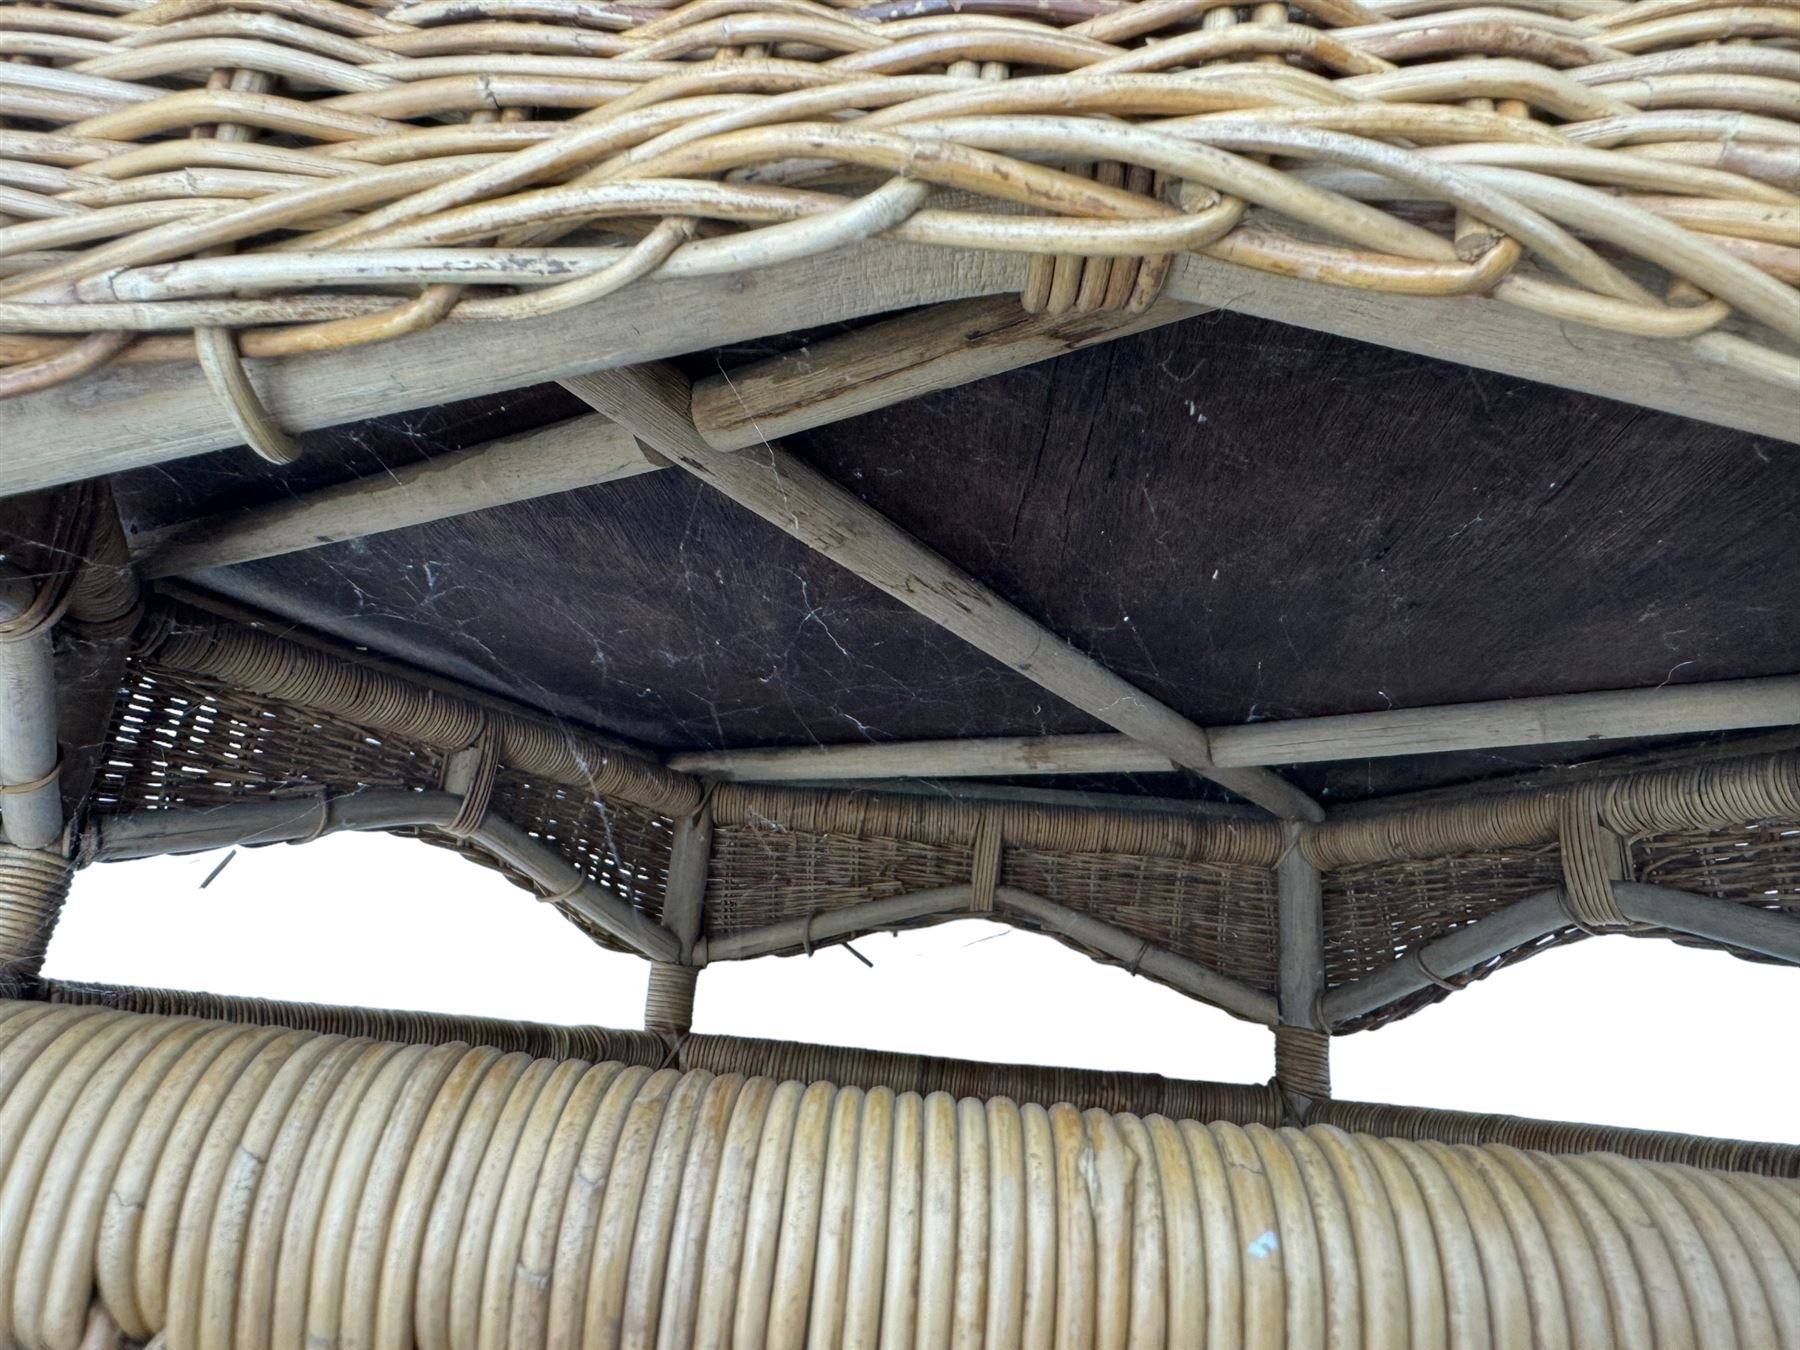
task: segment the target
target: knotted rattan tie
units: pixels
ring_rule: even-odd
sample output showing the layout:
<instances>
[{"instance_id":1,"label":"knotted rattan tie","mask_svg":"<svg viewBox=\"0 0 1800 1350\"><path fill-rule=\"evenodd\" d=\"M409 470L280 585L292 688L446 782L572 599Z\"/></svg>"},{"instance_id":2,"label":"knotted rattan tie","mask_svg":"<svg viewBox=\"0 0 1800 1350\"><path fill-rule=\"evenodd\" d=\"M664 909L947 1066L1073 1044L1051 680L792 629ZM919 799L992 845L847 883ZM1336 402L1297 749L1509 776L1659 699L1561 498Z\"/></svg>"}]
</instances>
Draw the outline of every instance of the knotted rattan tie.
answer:
<instances>
[{"instance_id":1,"label":"knotted rattan tie","mask_svg":"<svg viewBox=\"0 0 1800 1350\"><path fill-rule=\"evenodd\" d=\"M1558 803L1558 825L1565 908L1578 925L1587 930L1605 930L1631 926L1632 921L1617 904L1610 883L1629 878L1628 858L1622 840L1603 824L1600 811L1607 784L1598 780L1575 787Z\"/></svg>"},{"instance_id":2,"label":"knotted rattan tie","mask_svg":"<svg viewBox=\"0 0 1800 1350\"><path fill-rule=\"evenodd\" d=\"M1033 254L1029 260L1026 283L1020 298L1027 312L1051 315L1105 311L1143 312L1159 297L1171 271L1172 255L1133 258L1122 257ZM1102 185L1154 196L1160 194L1161 178L1144 167L1109 161L1094 165L1087 174Z\"/></svg>"},{"instance_id":3,"label":"knotted rattan tie","mask_svg":"<svg viewBox=\"0 0 1800 1350\"><path fill-rule=\"evenodd\" d=\"M498 767L499 737L485 720L480 733L471 745L446 759L441 782L446 791L461 793L462 802L456 815L444 828L445 832L464 840L480 828L488 812Z\"/></svg>"}]
</instances>

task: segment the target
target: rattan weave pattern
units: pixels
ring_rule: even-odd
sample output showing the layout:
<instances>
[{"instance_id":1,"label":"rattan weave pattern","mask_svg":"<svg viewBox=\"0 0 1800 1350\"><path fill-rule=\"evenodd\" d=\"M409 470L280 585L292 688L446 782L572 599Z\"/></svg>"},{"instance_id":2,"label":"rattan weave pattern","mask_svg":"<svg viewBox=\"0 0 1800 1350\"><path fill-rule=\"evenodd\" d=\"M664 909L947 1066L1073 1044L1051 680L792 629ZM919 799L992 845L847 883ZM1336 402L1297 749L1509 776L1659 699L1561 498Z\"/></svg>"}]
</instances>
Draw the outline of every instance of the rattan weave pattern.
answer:
<instances>
[{"instance_id":1,"label":"rattan weave pattern","mask_svg":"<svg viewBox=\"0 0 1800 1350\"><path fill-rule=\"evenodd\" d=\"M486 736L496 739L500 763L559 783L669 812L689 811L699 804L700 787L693 778L667 770L650 759L553 721L497 712L477 703L415 683L389 670L345 660L316 648L177 604L165 603L156 609L140 659L210 678L265 701L349 720L375 738L393 737L442 752L462 750Z\"/></svg>"},{"instance_id":2,"label":"rattan weave pattern","mask_svg":"<svg viewBox=\"0 0 1800 1350\"><path fill-rule=\"evenodd\" d=\"M1347 866L1321 874L1326 933L1326 986L1331 989L1371 974L1456 929L1478 921L1536 893L1562 884L1558 848L1551 844L1500 852ZM1449 990L1430 986L1335 1031L1365 1030L1405 1016L1446 998ZM1459 979L1477 979L1555 943L1540 941L1514 950Z\"/></svg>"},{"instance_id":3,"label":"rattan weave pattern","mask_svg":"<svg viewBox=\"0 0 1800 1350\"><path fill-rule=\"evenodd\" d=\"M1072 910L1099 918L1126 932L1265 991L1274 990L1277 922L1273 872L1256 864L1191 862L1123 853L1061 853L1049 850L1006 847L1002 850L1000 883L1025 889ZM715 828L704 924L709 937L745 932L792 918L970 881L974 863L971 846L882 836L818 833L773 822ZM941 916L918 921L916 926L944 921Z\"/></svg>"},{"instance_id":4,"label":"rattan weave pattern","mask_svg":"<svg viewBox=\"0 0 1800 1350\"><path fill-rule=\"evenodd\" d=\"M1190 862L1127 855L1008 849L1003 858L1002 883L1030 891L1078 912L1104 919L1126 932L1260 989L1273 993L1277 980L1279 926L1275 874L1271 868L1254 864Z\"/></svg>"},{"instance_id":5,"label":"rattan weave pattern","mask_svg":"<svg viewBox=\"0 0 1800 1350\"><path fill-rule=\"evenodd\" d=\"M270 698L214 679L139 660L132 665L118 703L89 809L99 814L229 804L282 793L349 792L361 788L433 789L439 785L443 752L419 741L354 725L340 716ZM585 873L653 917L659 916L670 838L668 819L646 808L607 802L576 789L511 770L497 773L490 804L507 818L550 845ZM530 883L466 842L435 831L406 831L428 843L455 850L535 892ZM617 943L564 907L564 915L603 946Z\"/></svg>"},{"instance_id":6,"label":"rattan weave pattern","mask_svg":"<svg viewBox=\"0 0 1800 1350\"><path fill-rule=\"evenodd\" d=\"M333 788L341 791L360 786L416 789L435 785L441 771L442 753L425 744L392 734L378 736L340 716L260 697L233 685L160 664L134 663L114 713L108 749L97 776L91 808L100 812L227 804L254 795Z\"/></svg>"},{"instance_id":7,"label":"rattan weave pattern","mask_svg":"<svg viewBox=\"0 0 1800 1350\"><path fill-rule=\"evenodd\" d=\"M1631 849L1638 880L1725 899L1753 901L1800 914L1800 819L1755 821L1706 831L1665 832L1634 841Z\"/></svg>"},{"instance_id":8,"label":"rattan weave pattern","mask_svg":"<svg viewBox=\"0 0 1800 1350\"><path fill-rule=\"evenodd\" d=\"M862 902L967 882L973 864L969 848L892 838L817 833L775 826L715 826L711 867L705 901L705 930L710 937L745 932L800 914L820 913Z\"/></svg>"},{"instance_id":9,"label":"rattan weave pattern","mask_svg":"<svg viewBox=\"0 0 1800 1350\"><path fill-rule=\"evenodd\" d=\"M1692 343L1699 356L1789 384L1799 381L1800 304L1791 241L1797 30L1791 11L1702 0L1568 0L1467 13L1456 4L1315 0L1243 23L1213 0L825 4L807 0L549 6L482 0L285 5L277 23L256 3L127 0L92 10L9 6L0 32L15 59L0 70L6 153L27 167L7 193L0 247L23 260L0 283L1 395L78 377L128 348L136 359L199 359L246 424L261 413L236 361L373 342L449 321L501 323L587 303L647 277L739 272L881 236L949 248L1133 259L1198 251L1235 264L1339 285L1418 296L1483 294L1560 318ZM1123 300L1134 291L1101 275L1058 288L1055 307ZM1154 173L1173 184L1164 200L1130 190Z\"/></svg>"}]
</instances>

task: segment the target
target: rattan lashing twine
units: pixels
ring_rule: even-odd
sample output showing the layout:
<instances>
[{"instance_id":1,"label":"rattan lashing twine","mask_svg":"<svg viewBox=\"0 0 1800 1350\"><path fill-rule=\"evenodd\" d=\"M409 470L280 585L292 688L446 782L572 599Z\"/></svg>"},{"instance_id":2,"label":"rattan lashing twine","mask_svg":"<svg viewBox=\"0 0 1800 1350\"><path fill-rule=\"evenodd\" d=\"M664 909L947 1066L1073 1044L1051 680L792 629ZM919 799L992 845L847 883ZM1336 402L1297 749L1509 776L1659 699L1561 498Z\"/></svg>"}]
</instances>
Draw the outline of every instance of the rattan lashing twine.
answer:
<instances>
[{"instance_id":1,"label":"rattan lashing twine","mask_svg":"<svg viewBox=\"0 0 1800 1350\"><path fill-rule=\"evenodd\" d=\"M1347 1135L1335 1129L1278 1130L766 1079L526 1057L457 1045L431 1048L43 1004L0 1004L0 1345L75 1350L94 1302L131 1338L161 1334L170 1350L231 1350L335 1344L402 1350L492 1346L899 1345L1303 1347L1456 1344L1800 1346L1800 1184L1591 1155L1569 1158Z\"/></svg>"},{"instance_id":2,"label":"rattan lashing twine","mask_svg":"<svg viewBox=\"0 0 1800 1350\"><path fill-rule=\"evenodd\" d=\"M317 0L268 16L256 7L165 1L112 12L13 5L0 18L11 62L0 67L1 150L11 163L0 226L0 394L40 389L118 359L192 359L194 331L209 333L216 384L228 392L249 359L379 341L443 322L506 322L593 300L651 276L698 276L817 255L875 235L935 246L1114 261L1105 268L1050 265L1051 289L1074 305L1112 300L1129 262L1190 252L1317 282L1419 296L1483 294L1562 319L1691 343L1699 357L1792 385L1800 316L1793 234L1798 57L1791 12L1704 0L1608 0L1495 11L1313 0L1292 14L1262 4L1245 21L1212 0L1060 0L1047 6L703 1L668 7L601 4L521 12L503 0L358 4ZM236 416L256 411L247 382L231 396Z\"/></svg>"}]
</instances>

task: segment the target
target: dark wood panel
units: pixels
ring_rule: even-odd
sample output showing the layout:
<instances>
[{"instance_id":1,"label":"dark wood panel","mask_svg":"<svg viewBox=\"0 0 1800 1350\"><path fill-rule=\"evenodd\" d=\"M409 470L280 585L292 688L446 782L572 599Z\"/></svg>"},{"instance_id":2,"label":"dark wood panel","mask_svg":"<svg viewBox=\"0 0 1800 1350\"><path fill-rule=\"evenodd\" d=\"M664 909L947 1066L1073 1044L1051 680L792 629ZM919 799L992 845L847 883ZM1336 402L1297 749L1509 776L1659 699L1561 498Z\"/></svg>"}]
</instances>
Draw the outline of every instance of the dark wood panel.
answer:
<instances>
[{"instance_id":1,"label":"dark wood panel","mask_svg":"<svg viewBox=\"0 0 1800 1350\"><path fill-rule=\"evenodd\" d=\"M1800 628L1793 599L1800 576L1800 462L1789 447L1713 427L1239 316L1216 315L908 404L800 437L794 449L1102 661L1202 722L1225 722L1800 671ZM1087 731L1093 724L688 481L666 473L212 575L208 586L662 747ZM228 455L183 468L184 487L139 474L124 495L141 520L249 501L554 420L573 408L560 390L536 390L329 433L298 481ZM1306 770L1314 790L1351 797L1531 766L1547 752L1533 750ZM1151 791L1184 790L1161 777L1140 780Z\"/></svg>"}]
</instances>

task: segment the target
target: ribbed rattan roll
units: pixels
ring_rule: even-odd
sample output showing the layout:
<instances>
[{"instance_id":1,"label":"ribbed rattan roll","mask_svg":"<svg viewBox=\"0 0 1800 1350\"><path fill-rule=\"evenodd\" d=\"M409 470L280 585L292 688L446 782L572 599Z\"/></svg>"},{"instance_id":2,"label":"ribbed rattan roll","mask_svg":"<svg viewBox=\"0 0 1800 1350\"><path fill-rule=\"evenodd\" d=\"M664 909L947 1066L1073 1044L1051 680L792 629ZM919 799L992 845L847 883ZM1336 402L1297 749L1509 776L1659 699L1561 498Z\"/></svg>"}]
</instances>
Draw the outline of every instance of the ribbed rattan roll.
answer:
<instances>
[{"instance_id":1,"label":"ribbed rattan roll","mask_svg":"<svg viewBox=\"0 0 1800 1350\"><path fill-rule=\"evenodd\" d=\"M94 1300L133 1338L163 1333L169 1350L333 1346L387 1350L618 1346L1280 1347L1456 1345L1800 1347L1800 1184L1589 1156L1561 1160L1512 1150L1384 1141L1329 1129L1271 1130L990 1101L526 1057L455 1045L427 1048L55 1005L0 1004L0 1345L75 1350Z\"/></svg>"}]
</instances>

